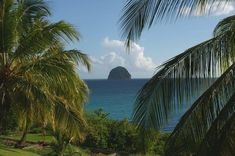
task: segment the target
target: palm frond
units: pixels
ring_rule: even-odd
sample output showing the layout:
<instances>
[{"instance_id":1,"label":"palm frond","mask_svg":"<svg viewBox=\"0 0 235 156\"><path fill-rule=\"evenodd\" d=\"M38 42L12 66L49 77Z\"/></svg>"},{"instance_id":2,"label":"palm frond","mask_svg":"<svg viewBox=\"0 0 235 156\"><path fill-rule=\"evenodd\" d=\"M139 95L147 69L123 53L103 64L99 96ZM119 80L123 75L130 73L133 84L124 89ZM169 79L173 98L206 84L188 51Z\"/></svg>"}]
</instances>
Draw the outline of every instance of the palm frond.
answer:
<instances>
[{"instance_id":1,"label":"palm frond","mask_svg":"<svg viewBox=\"0 0 235 156\"><path fill-rule=\"evenodd\" d=\"M43 20L37 20L31 27L27 32L22 34L18 44L18 46L15 51L16 54L13 56L18 57L24 56L23 57L34 55L36 54L34 53L42 53L51 48L56 47L61 47L65 40L68 44L71 41L78 41L80 36L80 35L73 26L65 22L61 21L54 23L48 23L48 21Z\"/></svg>"},{"instance_id":2,"label":"palm frond","mask_svg":"<svg viewBox=\"0 0 235 156\"><path fill-rule=\"evenodd\" d=\"M30 101L30 104L35 104L34 108L35 107L36 109L36 104L42 105L50 107L51 102L52 104L53 97L49 91L43 86L42 80L38 80L33 78L30 74L27 76L16 77L12 77L9 80L6 85L14 84L14 88L8 88L12 90L9 90L9 92L14 92L10 94L17 98L15 100L14 98L14 103L17 103L21 101L21 104L27 105L28 102L24 102L26 101ZM21 96L23 101L19 100L21 99ZM27 106L24 107L27 108Z\"/></svg>"},{"instance_id":3,"label":"palm frond","mask_svg":"<svg viewBox=\"0 0 235 156\"><path fill-rule=\"evenodd\" d=\"M48 85L50 85L54 84L53 86L55 87L59 85L62 89L62 90L66 92L70 92L71 89L74 92L73 86L67 84L71 83L75 87L75 83L79 78L76 71L77 64L84 64L88 69L89 70L90 69L90 65L89 58L84 54L76 50L64 51L60 48L56 50L54 49L45 53L41 56L39 57L36 55L35 57L31 57L31 59L24 60L24 62L19 62L20 64L19 66L17 62L15 64L17 65L14 70L16 75L18 75L26 73L30 73L37 79L43 80L44 83L48 83Z\"/></svg>"},{"instance_id":4,"label":"palm frond","mask_svg":"<svg viewBox=\"0 0 235 156\"><path fill-rule=\"evenodd\" d=\"M215 149L216 149L214 153L216 153L218 155L226 155L230 156L235 155L235 132L234 134L235 128L235 113L233 113L232 117L230 119L226 124L222 130L219 141Z\"/></svg>"},{"instance_id":5,"label":"palm frond","mask_svg":"<svg viewBox=\"0 0 235 156\"><path fill-rule=\"evenodd\" d=\"M56 131L60 131L63 134L67 135L68 138L81 139L82 137L81 132L85 132L84 131L87 126L87 125L83 117L83 113L82 110L84 109L76 109L72 108L69 101L60 97L58 97L57 100L55 107L55 111L54 109L53 114L54 124L53 125L56 130Z\"/></svg>"},{"instance_id":6,"label":"palm frond","mask_svg":"<svg viewBox=\"0 0 235 156\"><path fill-rule=\"evenodd\" d=\"M235 16L230 16L220 21L216 26L214 30L213 35L216 36L220 35L229 30L234 31L235 27Z\"/></svg>"},{"instance_id":7,"label":"palm frond","mask_svg":"<svg viewBox=\"0 0 235 156\"><path fill-rule=\"evenodd\" d=\"M0 11L0 33L1 53L6 52L4 53L9 53L13 51L17 44L19 38L20 38L18 33L21 31L23 32L24 29L29 28L29 24L33 24L32 23L38 15L39 14L46 16L50 14L48 8L48 6L44 1L40 0L23 0L19 1L11 0L3 0L2 2L1 0Z\"/></svg>"},{"instance_id":8,"label":"palm frond","mask_svg":"<svg viewBox=\"0 0 235 156\"><path fill-rule=\"evenodd\" d=\"M235 147L234 149L235 143L235 133L234 135L235 127L235 115L234 111L232 114L229 114L229 118L225 122L221 121L223 122L222 125L218 125L218 129L216 132L217 135L209 139L214 139L209 141L213 144L211 145L207 145L210 148L206 149L206 148L201 149L197 155L204 156L210 155L219 156L231 156L235 155ZM203 144L205 145L207 144Z\"/></svg>"},{"instance_id":9,"label":"palm frond","mask_svg":"<svg viewBox=\"0 0 235 156\"><path fill-rule=\"evenodd\" d=\"M44 17L51 15L48 4L43 0L19 0L17 4L17 13L19 20L26 20L27 22L31 22L35 20L34 19L38 18L38 15L42 16L46 16ZM25 22L23 23L26 24Z\"/></svg>"},{"instance_id":10,"label":"palm frond","mask_svg":"<svg viewBox=\"0 0 235 156\"><path fill-rule=\"evenodd\" d=\"M235 94L233 94L233 95L228 102L223 108L216 119L215 119L203 140L198 151L197 150L197 155L215 155L216 152L219 156L220 155L217 151L218 148L219 150L221 146L221 142L220 140L225 127L226 127L225 125L229 123L229 120L231 120L233 115L235 112ZM232 152L233 147L229 150ZM231 155L229 154L225 154L226 155ZM227 152L229 152L228 149ZM221 155L225 155L223 154L221 154ZM232 155L234 155L234 154L230 154Z\"/></svg>"},{"instance_id":11,"label":"palm frond","mask_svg":"<svg viewBox=\"0 0 235 156\"><path fill-rule=\"evenodd\" d=\"M235 64L233 64L225 73L218 78L208 90L199 97L188 111L182 117L172 133L167 143L166 150L167 155L187 153L190 154L190 152L196 152L203 139L204 139L209 130L209 129L219 115L221 111L226 105L228 103L234 92L235 88L234 73L235 75Z\"/></svg>"},{"instance_id":12,"label":"palm frond","mask_svg":"<svg viewBox=\"0 0 235 156\"><path fill-rule=\"evenodd\" d=\"M14 45L14 40L16 36L14 35L14 31L11 31L15 28L16 22L13 17L12 19L11 16L15 17L14 16L14 13L11 12L11 10L13 6L14 1L12 0L6 1L8 0L3 0L2 2L1 0L0 11L0 52L3 53L9 53L9 50L13 49L12 48L13 43ZM6 59L5 62L6 64Z\"/></svg>"},{"instance_id":13,"label":"palm frond","mask_svg":"<svg viewBox=\"0 0 235 156\"><path fill-rule=\"evenodd\" d=\"M48 20L50 13L47 3L43 0L1 0L0 3L0 101L10 108L14 108L14 112L16 113L23 123L29 122L49 123L55 126L68 138L73 137L77 138L82 137L82 133L86 125L83 115L84 104L87 99L88 93L88 88L84 82L79 77L77 71L78 65L83 65L90 71L90 61L87 55L77 50L65 50L65 42L69 43L72 41L79 41L80 35L72 25L63 21L53 23ZM1 104L0 119L10 110L3 109Z\"/></svg>"},{"instance_id":14,"label":"palm frond","mask_svg":"<svg viewBox=\"0 0 235 156\"><path fill-rule=\"evenodd\" d=\"M81 64L81 65L85 66L88 71L92 70L91 69L91 65L90 62L91 62L89 57L85 54L79 51L80 50L75 50L76 49L67 51L64 52L67 57L69 57L69 59L73 60L76 64L77 62L77 65Z\"/></svg>"},{"instance_id":15,"label":"palm frond","mask_svg":"<svg viewBox=\"0 0 235 156\"><path fill-rule=\"evenodd\" d=\"M180 17L184 17L187 16L192 15L196 12L201 14L205 13L206 9L209 8L209 9L216 3L218 3L218 6L222 5L221 2L229 2L234 0L223 0L225 1L217 0L162 0L128 0L123 9L123 14L120 19L121 30L123 33L122 32L122 37L126 39L127 46L130 47L131 43L131 41L135 41L139 39L144 28L150 28L155 21L169 20L176 19Z\"/></svg>"},{"instance_id":16,"label":"palm frond","mask_svg":"<svg viewBox=\"0 0 235 156\"><path fill-rule=\"evenodd\" d=\"M200 44L169 60L159 67L158 71L144 86L138 93L134 107L133 122L137 124L142 127L159 129L168 121L169 117L174 110L178 110L184 106L186 106L182 103L186 103L186 105L196 98L200 96L214 81L216 77L220 76L220 73L222 73L235 61L234 58L233 39L234 33L229 31L221 35L213 38Z\"/></svg>"},{"instance_id":17,"label":"palm frond","mask_svg":"<svg viewBox=\"0 0 235 156\"><path fill-rule=\"evenodd\" d=\"M76 29L70 24L67 23L63 21L58 21L60 22L53 23L47 26L46 29L48 29L49 34L52 33L50 34L55 34L55 38L56 37L62 38L65 41L69 43L70 42L75 40L78 41L80 36L80 35Z\"/></svg>"}]
</instances>

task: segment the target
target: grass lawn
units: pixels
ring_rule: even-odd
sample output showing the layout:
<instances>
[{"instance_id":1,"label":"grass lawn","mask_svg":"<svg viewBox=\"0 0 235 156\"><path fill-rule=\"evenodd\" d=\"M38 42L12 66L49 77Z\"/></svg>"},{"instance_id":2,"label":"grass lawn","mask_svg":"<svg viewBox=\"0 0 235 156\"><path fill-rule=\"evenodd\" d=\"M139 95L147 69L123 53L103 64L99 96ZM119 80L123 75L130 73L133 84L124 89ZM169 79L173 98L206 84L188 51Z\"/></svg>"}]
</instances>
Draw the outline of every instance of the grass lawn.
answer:
<instances>
[{"instance_id":1,"label":"grass lawn","mask_svg":"<svg viewBox=\"0 0 235 156\"><path fill-rule=\"evenodd\" d=\"M0 145L0 156L38 156L40 155L32 152L31 152L19 149L12 148L7 146L5 146L1 144Z\"/></svg>"},{"instance_id":2,"label":"grass lawn","mask_svg":"<svg viewBox=\"0 0 235 156\"><path fill-rule=\"evenodd\" d=\"M53 151L51 147L52 146L43 147L36 144L35 145L31 145L23 149L17 149L10 146L8 146L4 145L3 140L0 140L0 156L34 156L47 155ZM80 147L69 145L65 152L65 156L69 156L73 155L74 156L80 156L80 155L84 156L88 156L90 152L88 151L90 150L80 148ZM40 134L27 134L27 141L38 143L36 142L41 141L46 141L44 142L50 143L53 141L53 137L48 135L47 136L43 136ZM0 137L5 139L9 139L20 140L18 139L22 136L19 134L13 133L6 136L0 136Z\"/></svg>"},{"instance_id":3,"label":"grass lawn","mask_svg":"<svg viewBox=\"0 0 235 156\"><path fill-rule=\"evenodd\" d=\"M53 138L52 136L48 135L44 136L40 134L34 134L28 133L30 134L27 134L26 140L32 142L44 141L48 143L52 142ZM21 134L17 134L13 133L14 134L10 134L6 136L0 136L0 137L5 138L13 139L18 140L21 138Z\"/></svg>"}]
</instances>

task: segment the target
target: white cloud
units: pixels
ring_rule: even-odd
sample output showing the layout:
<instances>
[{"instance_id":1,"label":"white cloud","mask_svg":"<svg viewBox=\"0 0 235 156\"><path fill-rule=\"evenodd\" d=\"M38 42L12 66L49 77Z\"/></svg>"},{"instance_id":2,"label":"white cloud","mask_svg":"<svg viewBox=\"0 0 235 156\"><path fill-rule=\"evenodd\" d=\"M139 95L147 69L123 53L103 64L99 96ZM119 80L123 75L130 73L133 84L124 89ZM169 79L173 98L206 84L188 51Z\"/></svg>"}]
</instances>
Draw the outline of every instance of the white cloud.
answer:
<instances>
[{"instance_id":1,"label":"white cloud","mask_svg":"<svg viewBox=\"0 0 235 156\"><path fill-rule=\"evenodd\" d=\"M125 59L118 55L114 52L110 52L109 54L99 57L101 58L97 58L91 57L91 59L92 63L102 65L111 65L116 66L114 65L118 66L117 65L123 66L125 63Z\"/></svg>"},{"instance_id":2,"label":"white cloud","mask_svg":"<svg viewBox=\"0 0 235 156\"><path fill-rule=\"evenodd\" d=\"M135 68L136 70L153 71L153 70L156 66L156 65L150 57L145 56L144 51L144 47L142 47L139 45L135 43L133 43L131 50L128 54L126 51L125 46L123 41L117 40L110 40L109 38L105 38L103 42L103 46L108 50L114 51L109 54L115 55L114 54L115 52L116 57L120 57L123 58L124 61L122 63L123 66L132 67L130 68Z\"/></svg>"},{"instance_id":3,"label":"white cloud","mask_svg":"<svg viewBox=\"0 0 235 156\"><path fill-rule=\"evenodd\" d=\"M126 68L131 73L132 77L149 77L153 75L155 67L157 66L151 58L145 55L144 48L139 45L135 43L133 43L131 50L129 53L126 50L124 43L124 41L116 40L112 40L108 38L105 38L102 42L102 46L104 50L105 54L99 57L93 57L95 56L90 57L93 65L93 69L91 74L93 74L92 77L105 77L101 75L105 75L106 78L111 69L118 66L122 66Z\"/></svg>"},{"instance_id":4,"label":"white cloud","mask_svg":"<svg viewBox=\"0 0 235 156\"><path fill-rule=\"evenodd\" d=\"M212 5L209 3L208 3L203 11L201 10L197 10L192 12L192 15L195 16L201 16L207 14L209 14L213 16L219 16L226 15L232 13L235 9L234 4L233 2L219 1L218 2L214 2ZM182 14L185 14L186 15L190 13L190 8L184 8L186 9L182 10Z\"/></svg>"}]
</instances>

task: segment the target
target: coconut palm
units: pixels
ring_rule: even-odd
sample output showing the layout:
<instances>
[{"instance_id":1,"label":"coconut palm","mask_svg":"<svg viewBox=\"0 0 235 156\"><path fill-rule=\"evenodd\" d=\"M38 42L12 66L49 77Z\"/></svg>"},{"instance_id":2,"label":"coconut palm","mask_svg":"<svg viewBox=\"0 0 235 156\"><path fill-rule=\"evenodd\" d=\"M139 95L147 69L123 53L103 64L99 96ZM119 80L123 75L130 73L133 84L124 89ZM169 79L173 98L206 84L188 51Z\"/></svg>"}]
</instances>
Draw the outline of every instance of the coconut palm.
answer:
<instances>
[{"instance_id":1,"label":"coconut palm","mask_svg":"<svg viewBox=\"0 0 235 156\"><path fill-rule=\"evenodd\" d=\"M234 77L235 63L235 51L234 47L235 35L235 16L231 16L219 22L214 31L213 38L195 46L172 58L159 66L157 72L144 86L139 92L135 103L133 115L133 121L141 127L160 129L163 125L167 123L172 113L177 111L183 107L191 106L182 117L172 133L166 145L166 155L235 155L235 138L234 134L235 130L235 97L235 81ZM145 27L151 27L154 21L158 21L166 18L173 19L197 12L204 13L207 7L216 3L222 4L220 0L190 0L186 1L178 0L129 0L126 4L123 15L121 19L122 30L127 42L127 46L132 47L131 42L137 40ZM232 0L227 0L227 2L232 2Z\"/></svg>"},{"instance_id":2,"label":"coconut palm","mask_svg":"<svg viewBox=\"0 0 235 156\"><path fill-rule=\"evenodd\" d=\"M15 113L19 122L25 129L22 139L23 141L31 122L41 123L45 125L50 124L54 130L67 135L71 138L79 138L86 124L83 118L83 106L88 94L88 90L86 85L79 77L76 68L83 64L89 71L90 67L88 56L78 50L65 50L65 42L78 41L80 36L73 26L63 21L53 23L48 20L50 13L47 4L42 0L1 0L0 3L0 102L0 131L8 121L4 120L11 110Z\"/></svg>"}]
</instances>

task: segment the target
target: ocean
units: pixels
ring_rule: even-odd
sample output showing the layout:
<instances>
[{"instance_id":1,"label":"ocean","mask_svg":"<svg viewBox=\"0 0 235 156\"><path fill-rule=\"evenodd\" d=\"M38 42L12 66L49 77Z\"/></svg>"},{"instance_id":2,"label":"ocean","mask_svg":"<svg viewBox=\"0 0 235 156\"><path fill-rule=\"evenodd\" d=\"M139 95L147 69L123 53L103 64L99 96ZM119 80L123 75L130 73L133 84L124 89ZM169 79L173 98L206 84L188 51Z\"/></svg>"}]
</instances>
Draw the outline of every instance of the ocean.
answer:
<instances>
[{"instance_id":1,"label":"ocean","mask_svg":"<svg viewBox=\"0 0 235 156\"><path fill-rule=\"evenodd\" d=\"M147 79L133 79L131 80L85 80L90 90L90 94L88 103L86 105L86 110L90 111L95 110L101 108L107 113L108 113L110 118L114 119L119 120L126 118L131 121L132 110L133 112L133 106L136 96L136 95L141 87L149 80ZM177 113L178 114L173 114L169 121L169 123L161 130L165 132L170 132L172 131L182 115L186 110L187 109L184 109Z\"/></svg>"}]
</instances>

